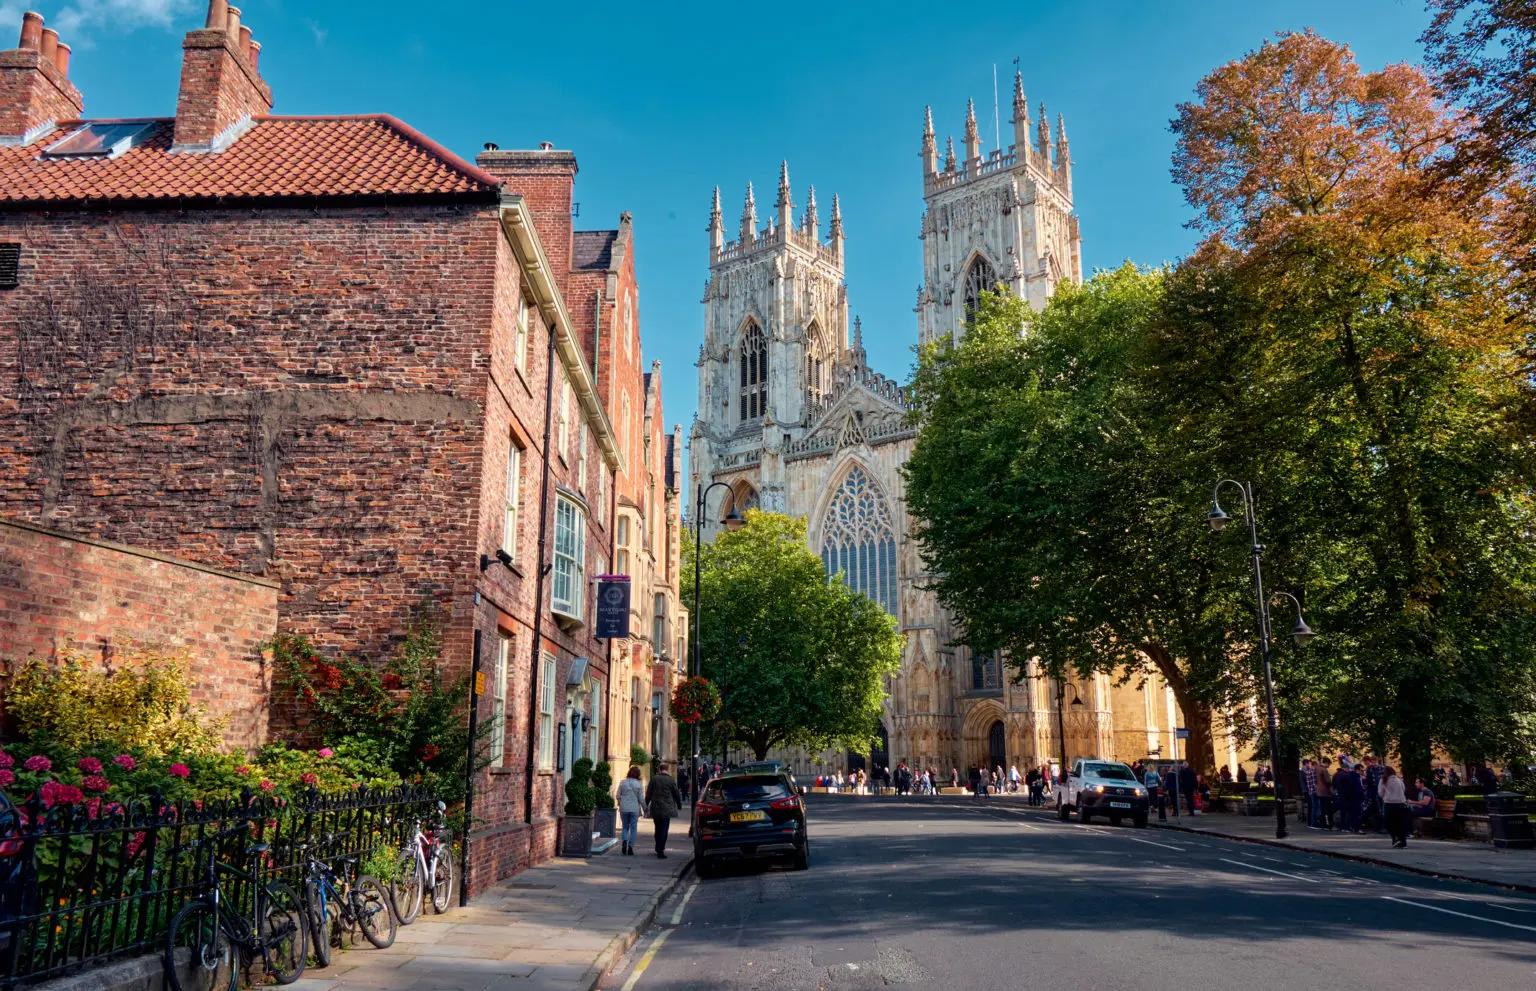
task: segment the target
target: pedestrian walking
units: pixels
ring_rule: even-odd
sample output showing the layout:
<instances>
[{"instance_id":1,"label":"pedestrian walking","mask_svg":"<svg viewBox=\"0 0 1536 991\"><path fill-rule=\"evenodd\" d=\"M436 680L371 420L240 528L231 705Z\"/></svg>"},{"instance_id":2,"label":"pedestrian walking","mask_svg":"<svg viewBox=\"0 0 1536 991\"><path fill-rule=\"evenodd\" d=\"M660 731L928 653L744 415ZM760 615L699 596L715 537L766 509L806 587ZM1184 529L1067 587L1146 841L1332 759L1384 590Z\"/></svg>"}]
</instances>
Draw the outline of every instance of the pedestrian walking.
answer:
<instances>
[{"instance_id":1,"label":"pedestrian walking","mask_svg":"<svg viewBox=\"0 0 1536 991\"><path fill-rule=\"evenodd\" d=\"M644 786L641 780L641 771L639 765L632 765L626 777L620 782L617 792L617 802L622 823L621 836L621 855L634 855L634 844L637 837L638 820L645 806Z\"/></svg>"},{"instance_id":2,"label":"pedestrian walking","mask_svg":"<svg viewBox=\"0 0 1536 991\"><path fill-rule=\"evenodd\" d=\"M1314 826L1319 816L1319 802L1317 784L1317 771L1315 763L1310 759L1304 759L1301 768L1301 776L1304 796L1303 819L1307 826Z\"/></svg>"},{"instance_id":3,"label":"pedestrian walking","mask_svg":"<svg viewBox=\"0 0 1536 991\"><path fill-rule=\"evenodd\" d=\"M1016 766L1011 764L1008 773L1008 778L1010 786L1010 791L1016 793L1019 789L1021 778Z\"/></svg>"},{"instance_id":4,"label":"pedestrian walking","mask_svg":"<svg viewBox=\"0 0 1536 991\"><path fill-rule=\"evenodd\" d=\"M1378 758L1368 755L1364 760L1365 768L1365 779L1366 811L1370 828L1377 832L1386 832L1386 827L1380 795L1380 789L1384 774L1384 768Z\"/></svg>"},{"instance_id":5,"label":"pedestrian walking","mask_svg":"<svg viewBox=\"0 0 1536 991\"><path fill-rule=\"evenodd\" d=\"M1318 816L1312 824L1312 828L1333 830L1335 823L1335 797L1332 784L1332 775L1329 761L1325 758L1317 762L1315 770L1318 801Z\"/></svg>"},{"instance_id":6,"label":"pedestrian walking","mask_svg":"<svg viewBox=\"0 0 1536 991\"><path fill-rule=\"evenodd\" d=\"M1156 807L1160 821L1166 821L1167 817L1166 807L1163 800L1162 778L1155 765L1148 764L1145 770L1143 783L1148 793L1149 807Z\"/></svg>"},{"instance_id":7,"label":"pedestrian walking","mask_svg":"<svg viewBox=\"0 0 1536 991\"><path fill-rule=\"evenodd\" d=\"M1381 804L1385 826L1393 841L1392 846L1396 848L1405 848L1407 844L1407 832L1409 820L1404 782L1391 766L1382 766L1379 776L1378 795Z\"/></svg>"},{"instance_id":8,"label":"pedestrian walking","mask_svg":"<svg viewBox=\"0 0 1536 991\"><path fill-rule=\"evenodd\" d=\"M1198 783L1196 772L1187 761L1183 761L1177 773L1179 791L1188 805L1189 814L1192 816L1196 814L1195 805L1195 797L1197 793Z\"/></svg>"},{"instance_id":9,"label":"pedestrian walking","mask_svg":"<svg viewBox=\"0 0 1536 991\"><path fill-rule=\"evenodd\" d=\"M1335 773L1332 782L1338 809L1337 828L1344 832L1359 832L1360 804L1362 796L1362 787L1359 776L1346 763Z\"/></svg>"},{"instance_id":10,"label":"pedestrian walking","mask_svg":"<svg viewBox=\"0 0 1536 991\"><path fill-rule=\"evenodd\" d=\"M656 855L660 859L667 859L665 849L669 833L671 819L676 817L684 801L676 781L669 772L670 763L662 762L646 789L645 794L646 807L654 825Z\"/></svg>"}]
</instances>

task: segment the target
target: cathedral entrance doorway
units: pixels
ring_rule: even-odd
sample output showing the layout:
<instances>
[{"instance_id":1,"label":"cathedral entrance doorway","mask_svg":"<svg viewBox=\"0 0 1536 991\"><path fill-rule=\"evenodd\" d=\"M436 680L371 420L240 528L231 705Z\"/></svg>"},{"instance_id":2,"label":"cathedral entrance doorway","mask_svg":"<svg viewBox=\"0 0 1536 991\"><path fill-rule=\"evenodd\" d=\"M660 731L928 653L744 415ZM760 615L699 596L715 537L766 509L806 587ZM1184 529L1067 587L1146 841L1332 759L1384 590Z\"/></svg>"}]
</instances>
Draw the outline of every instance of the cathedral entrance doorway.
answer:
<instances>
[{"instance_id":1,"label":"cathedral entrance doorway","mask_svg":"<svg viewBox=\"0 0 1536 991\"><path fill-rule=\"evenodd\" d=\"M1006 767L1006 740L1004 723L1000 720L993 722L989 730L989 768Z\"/></svg>"},{"instance_id":2,"label":"cathedral entrance doorway","mask_svg":"<svg viewBox=\"0 0 1536 991\"><path fill-rule=\"evenodd\" d=\"M889 732L882 722L868 760L862 755L851 751L847 753L847 765L849 773L862 769L872 776L877 768L890 768L889 747Z\"/></svg>"}]
</instances>

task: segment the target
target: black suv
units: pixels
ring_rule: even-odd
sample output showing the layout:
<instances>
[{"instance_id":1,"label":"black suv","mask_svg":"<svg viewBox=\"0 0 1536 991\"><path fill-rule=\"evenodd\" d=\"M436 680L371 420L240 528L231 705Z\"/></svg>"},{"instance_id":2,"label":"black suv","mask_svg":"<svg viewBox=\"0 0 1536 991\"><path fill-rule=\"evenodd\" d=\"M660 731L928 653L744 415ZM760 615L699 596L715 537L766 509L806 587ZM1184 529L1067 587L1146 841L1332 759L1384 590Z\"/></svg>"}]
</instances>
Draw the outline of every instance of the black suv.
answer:
<instances>
[{"instance_id":1,"label":"black suv","mask_svg":"<svg viewBox=\"0 0 1536 991\"><path fill-rule=\"evenodd\" d=\"M719 864L726 860L789 857L797 871L809 867L809 848L804 801L792 779L786 772L737 771L726 773L708 782L697 804L694 837L696 874L703 879L712 876Z\"/></svg>"}]
</instances>

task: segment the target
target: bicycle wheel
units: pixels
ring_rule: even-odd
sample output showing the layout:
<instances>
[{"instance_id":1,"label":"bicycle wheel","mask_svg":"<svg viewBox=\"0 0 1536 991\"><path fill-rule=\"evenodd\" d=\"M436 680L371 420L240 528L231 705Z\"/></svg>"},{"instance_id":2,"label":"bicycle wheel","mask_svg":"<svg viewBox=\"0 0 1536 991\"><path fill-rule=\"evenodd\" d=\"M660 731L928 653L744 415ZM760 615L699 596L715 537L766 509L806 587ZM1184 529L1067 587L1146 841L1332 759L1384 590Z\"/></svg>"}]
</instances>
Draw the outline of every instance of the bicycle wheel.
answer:
<instances>
[{"instance_id":1,"label":"bicycle wheel","mask_svg":"<svg viewBox=\"0 0 1536 991\"><path fill-rule=\"evenodd\" d=\"M268 972L278 984L290 984L301 976L306 966L307 938L308 928L304 906L299 897L289 885L279 880L266 884L264 913L258 924Z\"/></svg>"},{"instance_id":2,"label":"bicycle wheel","mask_svg":"<svg viewBox=\"0 0 1536 991\"><path fill-rule=\"evenodd\" d=\"M167 934L163 960L167 986L173 991L235 991L238 980L238 956L220 922L217 908L209 901L198 899L184 904L174 917Z\"/></svg>"},{"instance_id":3,"label":"bicycle wheel","mask_svg":"<svg viewBox=\"0 0 1536 991\"><path fill-rule=\"evenodd\" d=\"M394 942L396 935L396 925L385 888L375 877L360 873L351 891L353 910L365 938L377 948L387 948Z\"/></svg>"},{"instance_id":4,"label":"bicycle wheel","mask_svg":"<svg viewBox=\"0 0 1536 991\"><path fill-rule=\"evenodd\" d=\"M453 889L455 868L453 863L452 848L446 844L439 844L433 879L432 896L431 900L435 913L442 914L448 910L450 898Z\"/></svg>"},{"instance_id":5,"label":"bicycle wheel","mask_svg":"<svg viewBox=\"0 0 1536 991\"><path fill-rule=\"evenodd\" d=\"M318 880L310 879L305 882L305 894L306 914L310 932L310 946L315 958L317 967L322 968L329 967L331 960L331 947L332 915L337 907L322 897L322 886Z\"/></svg>"},{"instance_id":6,"label":"bicycle wheel","mask_svg":"<svg viewBox=\"0 0 1536 991\"><path fill-rule=\"evenodd\" d=\"M393 908L399 925L410 925L421 913L423 897L423 877L415 843L402 851L397 861L397 878L390 886Z\"/></svg>"}]
</instances>

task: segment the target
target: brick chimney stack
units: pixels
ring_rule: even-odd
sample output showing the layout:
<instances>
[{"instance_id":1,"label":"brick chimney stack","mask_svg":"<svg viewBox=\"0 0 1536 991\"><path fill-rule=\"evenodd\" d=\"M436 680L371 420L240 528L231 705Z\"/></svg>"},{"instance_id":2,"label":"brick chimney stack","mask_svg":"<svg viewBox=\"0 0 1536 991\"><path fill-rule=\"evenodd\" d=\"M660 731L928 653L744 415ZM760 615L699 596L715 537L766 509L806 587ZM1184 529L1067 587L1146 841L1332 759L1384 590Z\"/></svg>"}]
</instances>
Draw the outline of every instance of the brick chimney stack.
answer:
<instances>
[{"instance_id":1,"label":"brick chimney stack","mask_svg":"<svg viewBox=\"0 0 1536 991\"><path fill-rule=\"evenodd\" d=\"M574 152L554 149L552 144L544 141L537 150L505 151L488 148L477 156L476 165L502 180L505 192L523 195L534 217L535 227L553 268L558 274L571 271L573 252L573 195L577 164Z\"/></svg>"},{"instance_id":2,"label":"brick chimney stack","mask_svg":"<svg viewBox=\"0 0 1536 991\"><path fill-rule=\"evenodd\" d=\"M225 0L210 0L205 28L188 32L183 43L184 53L172 151L194 153L218 152L234 143L249 126L252 116L269 113L272 105L271 89L260 77L257 67L260 46L251 39L250 28L240 25L240 11Z\"/></svg>"},{"instance_id":3,"label":"brick chimney stack","mask_svg":"<svg viewBox=\"0 0 1536 991\"><path fill-rule=\"evenodd\" d=\"M67 77L70 47L58 41L58 32L43 27L44 18L36 12L26 12L23 17L18 48L0 52L0 144L28 144L45 134L59 122L79 118L83 110L83 97Z\"/></svg>"}]
</instances>

